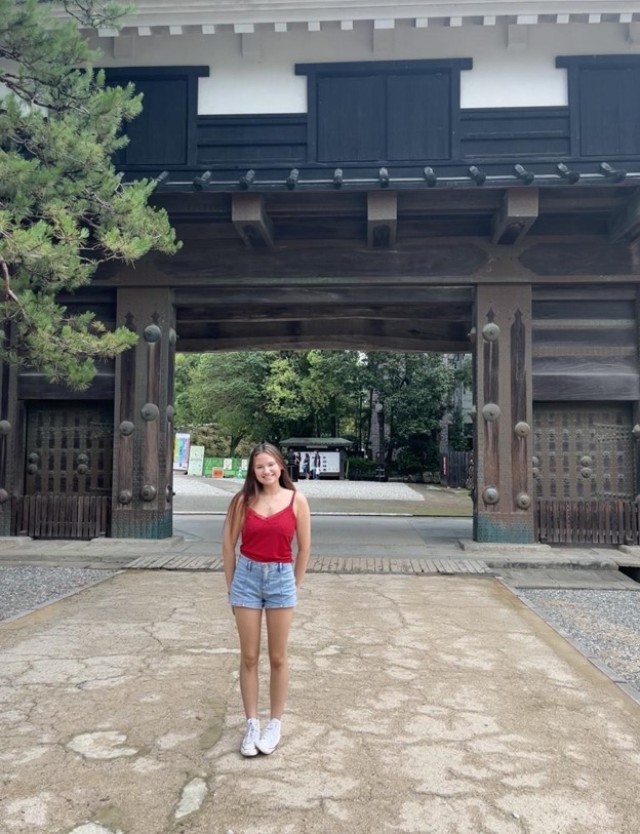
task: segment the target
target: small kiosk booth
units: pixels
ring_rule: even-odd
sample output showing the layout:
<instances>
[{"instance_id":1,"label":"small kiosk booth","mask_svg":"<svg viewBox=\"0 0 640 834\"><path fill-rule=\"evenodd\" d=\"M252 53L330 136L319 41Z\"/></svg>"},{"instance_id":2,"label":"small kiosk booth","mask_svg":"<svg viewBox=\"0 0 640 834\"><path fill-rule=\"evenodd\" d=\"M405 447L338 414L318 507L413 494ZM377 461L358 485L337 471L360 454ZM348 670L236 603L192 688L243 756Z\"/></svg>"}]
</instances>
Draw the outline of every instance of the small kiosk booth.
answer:
<instances>
[{"instance_id":1,"label":"small kiosk booth","mask_svg":"<svg viewBox=\"0 0 640 834\"><path fill-rule=\"evenodd\" d=\"M352 446L352 442L343 438L294 438L283 439L280 445L287 451L293 451L298 453L300 457L299 477L311 477L311 471L317 454L319 457L319 477L343 479L345 475L346 451ZM305 470L305 463L308 455L309 468Z\"/></svg>"}]
</instances>

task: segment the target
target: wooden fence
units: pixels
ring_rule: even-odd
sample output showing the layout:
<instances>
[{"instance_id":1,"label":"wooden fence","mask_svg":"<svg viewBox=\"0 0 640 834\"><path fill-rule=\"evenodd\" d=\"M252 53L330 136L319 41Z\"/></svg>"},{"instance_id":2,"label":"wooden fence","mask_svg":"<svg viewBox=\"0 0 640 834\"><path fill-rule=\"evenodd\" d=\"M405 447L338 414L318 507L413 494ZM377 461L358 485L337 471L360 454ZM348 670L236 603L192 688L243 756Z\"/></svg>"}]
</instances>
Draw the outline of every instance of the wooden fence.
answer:
<instances>
[{"instance_id":1,"label":"wooden fence","mask_svg":"<svg viewBox=\"0 0 640 834\"><path fill-rule=\"evenodd\" d=\"M551 544L564 544L635 545L640 544L640 502L630 499L610 499L606 500L567 501L553 500L537 500L535 512L536 535L539 541Z\"/></svg>"},{"instance_id":2,"label":"wooden fence","mask_svg":"<svg viewBox=\"0 0 640 834\"><path fill-rule=\"evenodd\" d=\"M26 535L40 539L89 539L109 535L111 504L111 496L45 495L26 495L15 500L13 509L14 535Z\"/></svg>"},{"instance_id":3,"label":"wooden fence","mask_svg":"<svg viewBox=\"0 0 640 834\"><path fill-rule=\"evenodd\" d=\"M457 451L452 449L448 449L447 453L441 454L440 465L440 480L441 484L451 487L466 487L469 473L469 468L473 453L470 451Z\"/></svg>"}]
</instances>

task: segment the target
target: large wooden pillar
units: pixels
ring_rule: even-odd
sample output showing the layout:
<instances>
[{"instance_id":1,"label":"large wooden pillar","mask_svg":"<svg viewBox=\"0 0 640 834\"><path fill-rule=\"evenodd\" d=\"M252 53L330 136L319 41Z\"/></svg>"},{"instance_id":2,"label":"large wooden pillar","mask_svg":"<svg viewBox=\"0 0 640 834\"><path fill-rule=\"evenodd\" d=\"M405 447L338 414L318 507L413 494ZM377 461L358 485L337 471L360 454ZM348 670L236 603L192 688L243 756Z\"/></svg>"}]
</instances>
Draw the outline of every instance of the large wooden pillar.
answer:
<instances>
[{"instance_id":1,"label":"large wooden pillar","mask_svg":"<svg viewBox=\"0 0 640 834\"><path fill-rule=\"evenodd\" d=\"M531 332L531 286L526 284L502 285L482 284L476 290L475 327L476 440L474 449L476 483L474 513L474 538L481 542L530 543L534 541L534 505L530 465L532 413Z\"/></svg>"},{"instance_id":2,"label":"large wooden pillar","mask_svg":"<svg viewBox=\"0 0 640 834\"><path fill-rule=\"evenodd\" d=\"M176 338L171 289L119 289L118 293L117 314L118 324L126 326L138 334L138 344L118 359L116 369L112 536L120 538L164 538L172 535L173 394L174 359Z\"/></svg>"}]
</instances>

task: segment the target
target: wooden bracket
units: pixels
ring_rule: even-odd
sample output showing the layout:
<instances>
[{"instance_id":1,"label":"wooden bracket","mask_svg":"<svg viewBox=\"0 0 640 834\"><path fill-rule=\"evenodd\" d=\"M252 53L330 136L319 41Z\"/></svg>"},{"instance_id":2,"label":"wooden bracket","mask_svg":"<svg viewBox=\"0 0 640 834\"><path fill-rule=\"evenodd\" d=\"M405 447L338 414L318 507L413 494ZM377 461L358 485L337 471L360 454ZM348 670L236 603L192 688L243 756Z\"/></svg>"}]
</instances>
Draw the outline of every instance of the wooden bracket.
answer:
<instances>
[{"instance_id":1,"label":"wooden bracket","mask_svg":"<svg viewBox=\"0 0 640 834\"><path fill-rule=\"evenodd\" d=\"M273 233L273 226L270 218L265 209L263 195L247 192L232 194L232 221L240 237L248 248L264 246L274 248Z\"/></svg>"},{"instance_id":2,"label":"wooden bracket","mask_svg":"<svg viewBox=\"0 0 640 834\"><path fill-rule=\"evenodd\" d=\"M512 245L525 236L539 215L539 192L537 188L526 187L509 189L505 192L501 209L494 216L492 224L492 241L497 244L506 245Z\"/></svg>"},{"instance_id":3,"label":"wooden bracket","mask_svg":"<svg viewBox=\"0 0 640 834\"><path fill-rule=\"evenodd\" d=\"M613 214L609 224L609 237L612 242L618 242L622 240L631 240L640 234L640 189L635 189L632 193L629 199L618 211Z\"/></svg>"},{"instance_id":4,"label":"wooden bracket","mask_svg":"<svg viewBox=\"0 0 640 834\"><path fill-rule=\"evenodd\" d=\"M367 192L367 227L368 247L373 248L390 248L395 246L397 226L397 192L385 191Z\"/></svg>"}]
</instances>

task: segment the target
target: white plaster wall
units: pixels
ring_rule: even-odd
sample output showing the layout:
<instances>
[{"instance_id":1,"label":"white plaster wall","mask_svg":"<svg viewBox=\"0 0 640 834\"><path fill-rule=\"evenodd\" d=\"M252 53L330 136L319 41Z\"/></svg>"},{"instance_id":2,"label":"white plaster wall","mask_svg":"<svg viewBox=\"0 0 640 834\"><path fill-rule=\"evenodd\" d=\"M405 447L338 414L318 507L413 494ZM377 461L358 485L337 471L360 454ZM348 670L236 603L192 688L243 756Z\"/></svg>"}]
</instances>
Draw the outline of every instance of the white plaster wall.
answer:
<instances>
[{"instance_id":1,"label":"white plaster wall","mask_svg":"<svg viewBox=\"0 0 640 834\"><path fill-rule=\"evenodd\" d=\"M562 106L567 104L566 70L555 69L555 56L577 54L640 54L640 44L629 42L626 26L619 24L545 24L523 27L526 43L508 43L507 25L417 28L400 24L395 30L374 32L371 23L356 23L353 31L341 31L336 23L320 32L308 32L305 27L294 28L285 33L275 33L271 27L258 28L254 35L243 36L227 32L207 36L202 34L135 36L131 38L131 51L114 59L112 50L116 40L104 39L99 42L105 52L105 66L206 65L210 67L210 78L200 79L199 114L245 114L306 112L306 77L294 75L295 63L347 61L374 61L468 57L473 59L473 69L461 74L462 107Z\"/></svg>"}]
</instances>

